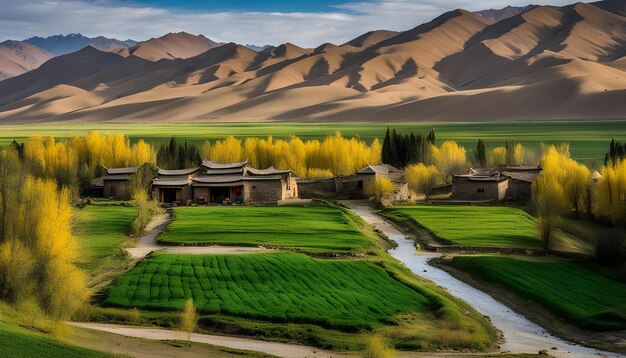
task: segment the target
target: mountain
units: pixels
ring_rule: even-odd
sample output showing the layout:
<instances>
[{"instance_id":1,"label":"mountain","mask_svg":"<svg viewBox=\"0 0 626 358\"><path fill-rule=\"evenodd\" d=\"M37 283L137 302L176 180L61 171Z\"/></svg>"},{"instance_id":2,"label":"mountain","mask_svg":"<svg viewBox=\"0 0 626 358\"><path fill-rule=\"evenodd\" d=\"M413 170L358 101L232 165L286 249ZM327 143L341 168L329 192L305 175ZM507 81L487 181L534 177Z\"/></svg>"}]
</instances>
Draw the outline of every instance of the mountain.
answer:
<instances>
[{"instance_id":1,"label":"mountain","mask_svg":"<svg viewBox=\"0 0 626 358\"><path fill-rule=\"evenodd\" d=\"M273 48L274 46L268 44L268 45L259 46L251 44L246 44L245 47L246 47L253 50L257 52L260 52L265 50L269 48Z\"/></svg>"},{"instance_id":2,"label":"mountain","mask_svg":"<svg viewBox=\"0 0 626 358\"><path fill-rule=\"evenodd\" d=\"M35 46L19 41L12 41L11 40L0 43L0 80L1 80L22 74L38 67L53 57L51 54Z\"/></svg>"},{"instance_id":3,"label":"mountain","mask_svg":"<svg viewBox=\"0 0 626 358\"><path fill-rule=\"evenodd\" d=\"M626 17L620 15L610 1L603 1L609 11L600 6L582 3L562 7L539 6L498 21L459 9L445 13L429 22L403 32L371 31L343 44L326 43L314 48L304 48L290 42L258 51L233 43L217 44L203 37L181 33L150 40L126 50L100 51L92 47L50 60L32 71L0 82L0 123L63 122L154 123L272 121L486 121L564 119L623 119L626 112Z\"/></svg>"},{"instance_id":4,"label":"mountain","mask_svg":"<svg viewBox=\"0 0 626 358\"><path fill-rule=\"evenodd\" d=\"M113 48L128 48L136 45L137 41L129 40L121 41L116 39L112 39L101 36L93 38L86 37L79 33L77 34L57 35L44 38L40 37L33 37L23 41L27 43L39 47L56 56L58 56L70 53L75 52L87 46L91 46L98 49L103 50Z\"/></svg>"},{"instance_id":5,"label":"mountain","mask_svg":"<svg viewBox=\"0 0 626 358\"><path fill-rule=\"evenodd\" d=\"M501 9L491 9L478 11L474 13L485 18L490 19L497 21L512 17L516 15L520 14L533 8L536 5L529 5L520 7L507 6Z\"/></svg>"},{"instance_id":6,"label":"mountain","mask_svg":"<svg viewBox=\"0 0 626 358\"><path fill-rule=\"evenodd\" d=\"M593 5L602 9L622 16L626 16L626 1L622 0L602 0L604 1L599 1L591 3Z\"/></svg>"},{"instance_id":7,"label":"mountain","mask_svg":"<svg viewBox=\"0 0 626 358\"><path fill-rule=\"evenodd\" d=\"M154 38L140 43L130 48L119 48L112 51L122 56L126 57L131 55L152 61L157 61L163 59L174 59L181 58L183 59L195 56L220 45L202 35L197 36L184 32L178 33L169 33L166 35L158 38Z\"/></svg>"}]
</instances>

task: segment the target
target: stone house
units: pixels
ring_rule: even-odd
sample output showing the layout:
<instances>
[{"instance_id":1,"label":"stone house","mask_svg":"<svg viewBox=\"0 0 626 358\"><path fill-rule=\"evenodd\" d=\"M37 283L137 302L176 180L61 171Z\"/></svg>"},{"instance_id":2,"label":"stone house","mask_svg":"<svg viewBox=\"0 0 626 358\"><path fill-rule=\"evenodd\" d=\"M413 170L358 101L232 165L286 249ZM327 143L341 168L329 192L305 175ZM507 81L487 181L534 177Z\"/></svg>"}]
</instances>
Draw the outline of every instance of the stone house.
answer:
<instances>
[{"instance_id":1,"label":"stone house","mask_svg":"<svg viewBox=\"0 0 626 358\"><path fill-rule=\"evenodd\" d=\"M502 201L506 200L515 201L522 203L528 202L532 197L531 186L543 169L539 166L529 166L525 167L519 166L501 166L496 169L471 169L469 174L461 175L455 175L452 179L452 191L451 200L464 201Z\"/></svg>"},{"instance_id":2,"label":"stone house","mask_svg":"<svg viewBox=\"0 0 626 358\"><path fill-rule=\"evenodd\" d=\"M370 185L378 178L383 178L388 179L394 184L395 189L389 200L396 202L406 200L409 196L408 186L404 179L404 172L390 165L384 164L379 165L369 165L361 169L355 174L347 176L340 176L328 179L315 180L305 179L298 179L298 186L301 196L308 198L333 197L358 198L365 198L365 190Z\"/></svg>"},{"instance_id":3,"label":"stone house","mask_svg":"<svg viewBox=\"0 0 626 358\"><path fill-rule=\"evenodd\" d=\"M97 189L101 184L102 196L106 198L111 198L119 200L129 200L131 197L129 186L130 180L130 176L137 172L138 167L114 168L108 168L104 167L106 173L103 177L95 179L93 182Z\"/></svg>"},{"instance_id":4,"label":"stone house","mask_svg":"<svg viewBox=\"0 0 626 358\"><path fill-rule=\"evenodd\" d=\"M159 169L157 178L153 179L153 195L160 203L167 204L185 205L193 203L198 204L274 204L283 199L298 198L298 187L295 178L289 170L279 170L272 167L261 170L249 166L247 161L231 163L219 163L204 159L200 167L180 170L167 170Z\"/></svg>"}]
</instances>

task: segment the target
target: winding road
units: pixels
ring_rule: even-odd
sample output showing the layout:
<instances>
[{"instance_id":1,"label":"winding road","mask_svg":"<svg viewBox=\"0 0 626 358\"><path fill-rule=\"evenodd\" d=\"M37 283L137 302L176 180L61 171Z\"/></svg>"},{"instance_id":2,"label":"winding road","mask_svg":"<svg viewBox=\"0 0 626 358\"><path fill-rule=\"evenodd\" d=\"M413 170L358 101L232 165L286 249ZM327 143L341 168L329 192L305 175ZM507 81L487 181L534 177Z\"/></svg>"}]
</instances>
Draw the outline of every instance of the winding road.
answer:
<instances>
[{"instance_id":1,"label":"winding road","mask_svg":"<svg viewBox=\"0 0 626 358\"><path fill-rule=\"evenodd\" d=\"M546 350L551 355L557 357L588 357L592 356L609 357L622 357L619 354L601 351L567 342L552 335L543 328L517 313L485 293L453 277L445 271L432 266L427 263L429 259L441 256L441 253L436 253L417 251L412 240L408 238L366 204L352 202L348 206L367 222L375 226L393 240L398 243L398 247L388 251L392 256L401 262L417 275L426 278L447 289L452 295L465 301L482 314L489 317L493 325L503 333L505 342L499 347L503 352L522 353L536 353L541 350Z\"/></svg>"}]
</instances>

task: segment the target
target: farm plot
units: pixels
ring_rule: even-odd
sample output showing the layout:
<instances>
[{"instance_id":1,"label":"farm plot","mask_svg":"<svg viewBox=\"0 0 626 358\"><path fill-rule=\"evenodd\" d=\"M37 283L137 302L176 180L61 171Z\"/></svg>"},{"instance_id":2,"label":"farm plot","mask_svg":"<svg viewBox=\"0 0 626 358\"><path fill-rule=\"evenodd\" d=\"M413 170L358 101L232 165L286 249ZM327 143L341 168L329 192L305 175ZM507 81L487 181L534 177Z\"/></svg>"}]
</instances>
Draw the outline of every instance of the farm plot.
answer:
<instances>
[{"instance_id":1,"label":"farm plot","mask_svg":"<svg viewBox=\"0 0 626 358\"><path fill-rule=\"evenodd\" d=\"M159 238L161 242L196 244L211 244L245 246L255 246L259 245L287 247L313 251L340 251L365 250L372 245L371 240L364 236L354 225L351 218L340 209L327 206L313 206L309 207L197 207L175 208L172 222Z\"/></svg>"},{"instance_id":2,"label":"farm plot","mask_svg":"<svg viewBox=\"0 0 626 358\"><path fill-rule=\"evenodd\" d=\"M500 284L526 300L529 299L542 305L559 316L581 327L602 331L626 329L626 283L620 281L610 273L601 272L573 262L551 259L523 258L481 255L477 256L458 256L453 258L449 265L469 273L477 280Z\"/></svg>"},{"instance_id":3,"label":"farm plot","mask_svg":"<svg viewBox=\"0 0 626 358\"><path fill-rule=\"evenodd\" d=\"M522 210L508 207L453 206L415 206L411 207L397 207L383 210L382 215L400 223L416 224L425 228L446 244L467 246L533 248L540 248L541 242L536 236L534 219Z\"/></svg>"},{"instance_id":4,"label":"farm plot","mask_svg":"<svg viewBox=\"0 0 626 358\"><path fill-rule=\"evenodd\" d=\"M131 224L135 218L137 213L136 208L120 206L96 206L90 205L76 211L74 218L74 232L78 239L83 259L80 263L81 268L92 271L103 264L103 260L118 253L122 244L127 237L127 233Z\"/></svg>"},{"instance_id":5,"label":"farm plot","mask_svg":"<svg viewBox=\"0 0 626 358\"><path fill-rule=\"evenodd\" d=\"M311 323L343 329L355 329L373 326L401 312L427 312L428 301L424 296L389 276L385 270L368 262L355 260L318 260L302 254L292 253L187 256L159 253L141 262L131 271L114 282L104 303L116 306L158 310L181 309L187 298L193 298L195 304L203 313L222 314L281 322Z\"/></svg>"}]
</instances>

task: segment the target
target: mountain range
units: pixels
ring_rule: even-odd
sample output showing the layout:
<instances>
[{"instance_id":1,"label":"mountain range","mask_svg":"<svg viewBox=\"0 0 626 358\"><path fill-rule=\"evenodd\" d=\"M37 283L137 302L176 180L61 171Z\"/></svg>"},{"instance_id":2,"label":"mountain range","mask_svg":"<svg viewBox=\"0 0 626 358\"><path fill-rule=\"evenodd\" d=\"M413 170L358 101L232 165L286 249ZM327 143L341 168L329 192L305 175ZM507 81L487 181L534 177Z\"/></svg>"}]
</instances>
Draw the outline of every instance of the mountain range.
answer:
<instances>
[{"instance_id":1,"label":"mountain range","mask_svg":"<svg viewBox=\"0 0 626 358\"><path fill-rule=\"evenodd\" d=\"M626 111L626 19L623 15L623 1L607 0L592 4L579 3L563 7L537 6L498 21L463 10L447 12L431 21L404 32L372 31L341 45L327 43L315 48L304 48L288 43L258 51L234 43L218 44L204 37L184 33L170 34L129 47L103 51L90 47L49 60L38 68L0 82L0 123L54 122L143 122L278 121L457 121L624 118Z\"/></svg>"},{"instance_id":2,"label":"mountain range","mask_svg":"<svg viewBox=\"0 0 626 358\"><path fill-rule=\"evenodd\" d=\"M137 45L139 42L132 40L128 40L122 41L101 36L90 38L78 33L79 34L59 35L51 36L43 38L41 37L33 37L22 41L35 46L36 46L50 53L55 56L58 56L70 53L75 52L87 46L91 46L98 49L103 50L115 48L128 48Z\"/></svg>"}]
</instances>

